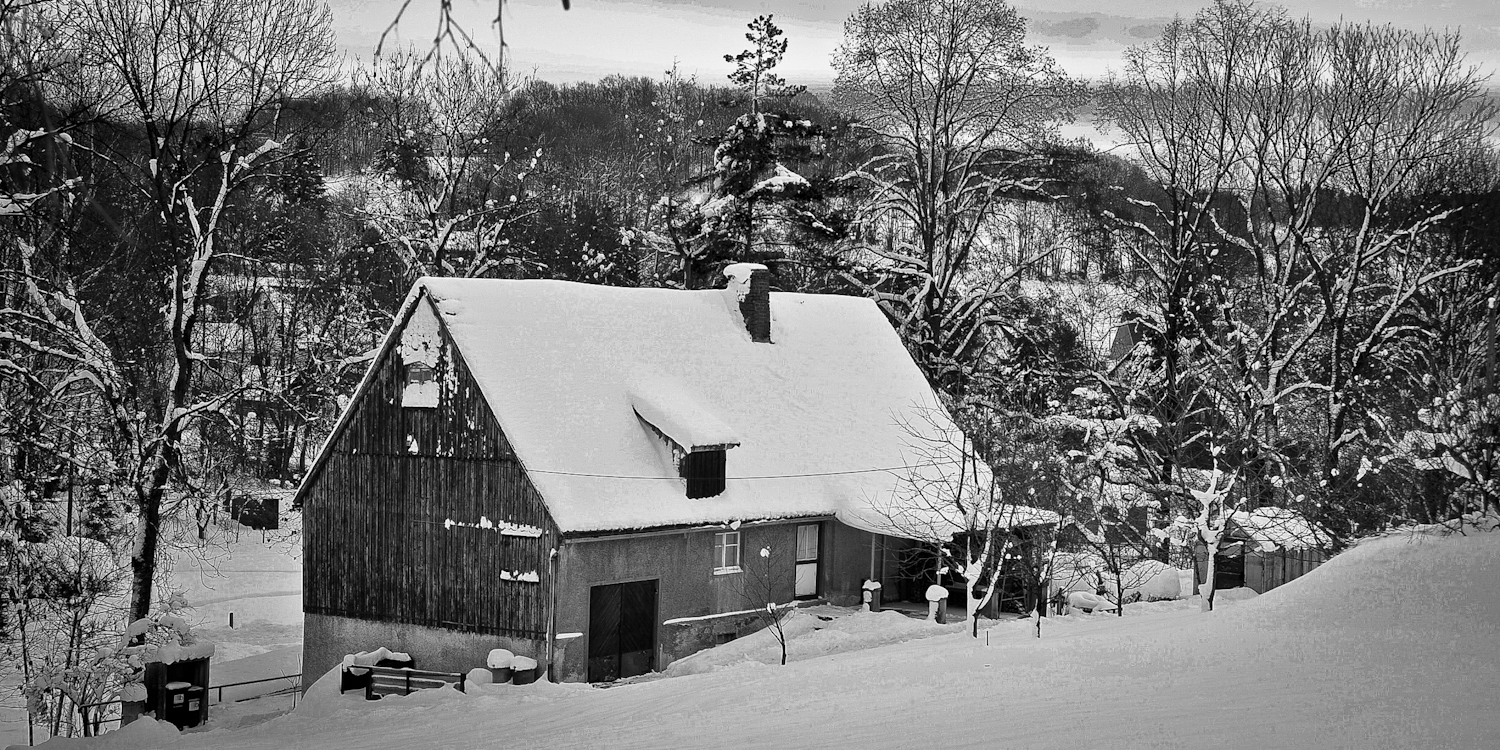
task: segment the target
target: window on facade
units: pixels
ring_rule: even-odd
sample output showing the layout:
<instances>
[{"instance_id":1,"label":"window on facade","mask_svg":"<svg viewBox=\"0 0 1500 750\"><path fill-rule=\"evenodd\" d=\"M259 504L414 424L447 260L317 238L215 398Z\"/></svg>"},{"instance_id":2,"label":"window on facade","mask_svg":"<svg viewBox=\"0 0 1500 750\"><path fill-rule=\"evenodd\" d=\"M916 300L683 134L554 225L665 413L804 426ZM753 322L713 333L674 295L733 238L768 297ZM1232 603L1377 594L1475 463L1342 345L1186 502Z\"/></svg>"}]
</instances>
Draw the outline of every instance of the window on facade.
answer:
<instances>
[{"instance_id":1,"label":"window on facade","mask_svg":"<svg viewBox=\"0 0 1500 750\"><path fill-rule=\"evenodd\" d=\"M820 530L820 524L804 524L796 526L796 549L794 595L799 598L811 598L817 596Z\"/></svg>"},{"instance_id":2,"label":"window on facade","mask_svg":"<svg viewBox=\"0 0 1500 750\"><path fill-rule=\"evenodd\" d=\"M687 480L687 497L692 498L712 497L720 494L725 490L726 451L721 449L691 452L685 455L680 464L680 475Z\"/></svg>"},{"instance_id":3,"label":"window on facade","mask_svg":"<svg viewBox=\"0 0 1500 750\"><path fill-rule=\"evenodd\" d=\"M423 362L411 362L406 364L406 379L401 402L403 407L415 407L434 408L438 406L439 385L437 381L435 369Z\"/></svg>"},{"instance_id":4,"label":"window on facade","mask_svg":"<svg viewBox=\"0 0 1500 750\"><path fill-rule=\"evenodd\" d=\"M740 572L740 532L735 531L715 533L714 545L714 574L720 574Z\"/></svg>"}]
</instances>

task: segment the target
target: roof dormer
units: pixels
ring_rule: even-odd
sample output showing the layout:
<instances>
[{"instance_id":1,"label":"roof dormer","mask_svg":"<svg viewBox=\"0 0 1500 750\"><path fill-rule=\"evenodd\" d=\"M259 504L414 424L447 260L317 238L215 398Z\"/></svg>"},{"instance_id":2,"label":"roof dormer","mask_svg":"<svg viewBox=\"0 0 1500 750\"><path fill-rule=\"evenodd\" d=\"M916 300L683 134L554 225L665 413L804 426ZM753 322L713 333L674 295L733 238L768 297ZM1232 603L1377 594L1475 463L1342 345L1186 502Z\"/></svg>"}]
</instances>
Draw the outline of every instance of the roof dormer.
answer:
<instances>
[{"instance_id":1,"label":"roof dormer","mask_svg":"<svg viewBox=\"0 0 1500 750\"><path fill-rule=\"evenodd\" d=\"M685 481L688 498L712 497L722 493L726 485L727 450L738 446L741 441L730 427L702 406L688 389L671 384L657 383L650 386L633 388L629 393L630 403L637 416L662 442L670 451L675 470Z\"/></svg>"}]
</instances>

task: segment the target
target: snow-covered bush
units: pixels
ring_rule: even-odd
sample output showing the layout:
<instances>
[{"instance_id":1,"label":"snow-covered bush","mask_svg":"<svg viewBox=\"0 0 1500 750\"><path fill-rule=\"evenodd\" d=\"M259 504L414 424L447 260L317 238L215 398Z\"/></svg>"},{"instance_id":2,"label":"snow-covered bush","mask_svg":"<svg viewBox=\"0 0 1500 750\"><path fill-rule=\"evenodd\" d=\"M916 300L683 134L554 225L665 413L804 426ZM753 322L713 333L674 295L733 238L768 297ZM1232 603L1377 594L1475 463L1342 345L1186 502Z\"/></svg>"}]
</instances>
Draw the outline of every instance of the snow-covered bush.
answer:
<instances>
[{"instance_id":1,"label":"snow-covered bush","mask_svg":"<svg viewBox=\"0 0 1500 750\"><path fill-rule=\"evenodd\" d=\"M1059 592L1085 591L1094 594L1102 585L1100 574L1104 567L1103 559L1093 552L1059 552L1053 557L1052 574L1052 586L1048 596L1054 596Z\"/></svg>"},{"instance_id":2,"label":"snow-covered bush","mask_svg":"<svg viewBox=\"0 0 1500 750\"><path fill-rule=\"evenodd\" d=\"M1126 585L1126 599L1138 598L1145 601L1175 599L1181 597L1179 570L1163 562L1155 560L1142 560L1129 566L1122 577Z\"/></svg>"}]
</instances>

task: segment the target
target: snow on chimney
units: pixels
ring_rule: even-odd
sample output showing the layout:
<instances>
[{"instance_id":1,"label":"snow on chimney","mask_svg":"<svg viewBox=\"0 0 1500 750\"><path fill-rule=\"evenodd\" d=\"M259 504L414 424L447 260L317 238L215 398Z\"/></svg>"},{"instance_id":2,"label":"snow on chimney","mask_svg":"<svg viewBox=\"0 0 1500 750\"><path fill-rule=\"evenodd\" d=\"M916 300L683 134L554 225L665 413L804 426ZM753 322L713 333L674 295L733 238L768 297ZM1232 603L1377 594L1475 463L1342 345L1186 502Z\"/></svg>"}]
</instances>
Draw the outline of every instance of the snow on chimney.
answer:
<instances>
[{"instance_id":1,"label":"snow on chimney","mask_svg":"<svg viewBox=\"0 0 1500 750\"><path fill-rule=\"evenodd\" d=\"M771 343L770 328L771 322L769 300L769 271L765 265L754 263L735 263L726 267L722 273L729 279L728 288L736 294L744 322L752 340L761 343Z\"/></svg>"}]
</instances>

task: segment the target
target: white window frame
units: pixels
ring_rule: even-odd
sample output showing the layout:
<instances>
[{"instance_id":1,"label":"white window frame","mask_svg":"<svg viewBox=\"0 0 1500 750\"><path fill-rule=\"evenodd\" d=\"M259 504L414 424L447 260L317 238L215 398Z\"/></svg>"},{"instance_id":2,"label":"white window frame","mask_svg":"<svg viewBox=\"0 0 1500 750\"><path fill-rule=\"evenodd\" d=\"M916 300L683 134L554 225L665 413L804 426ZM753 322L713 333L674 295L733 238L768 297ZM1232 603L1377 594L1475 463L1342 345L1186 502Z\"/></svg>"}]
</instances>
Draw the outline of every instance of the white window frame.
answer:
<instances>
[{"instance_id":1,"label":"white window frame","mask_svg":"<svg viewBox=\"0 0 1500 750\"><path fill-rule=\"evenodd\" d=\"M739 531L715 532L714 542L713 575L719 575L730 574L742 572L740 561L741 538ZM732 550L733 555L731 560L729 553Z\"/></svg>"}]
</instances>

